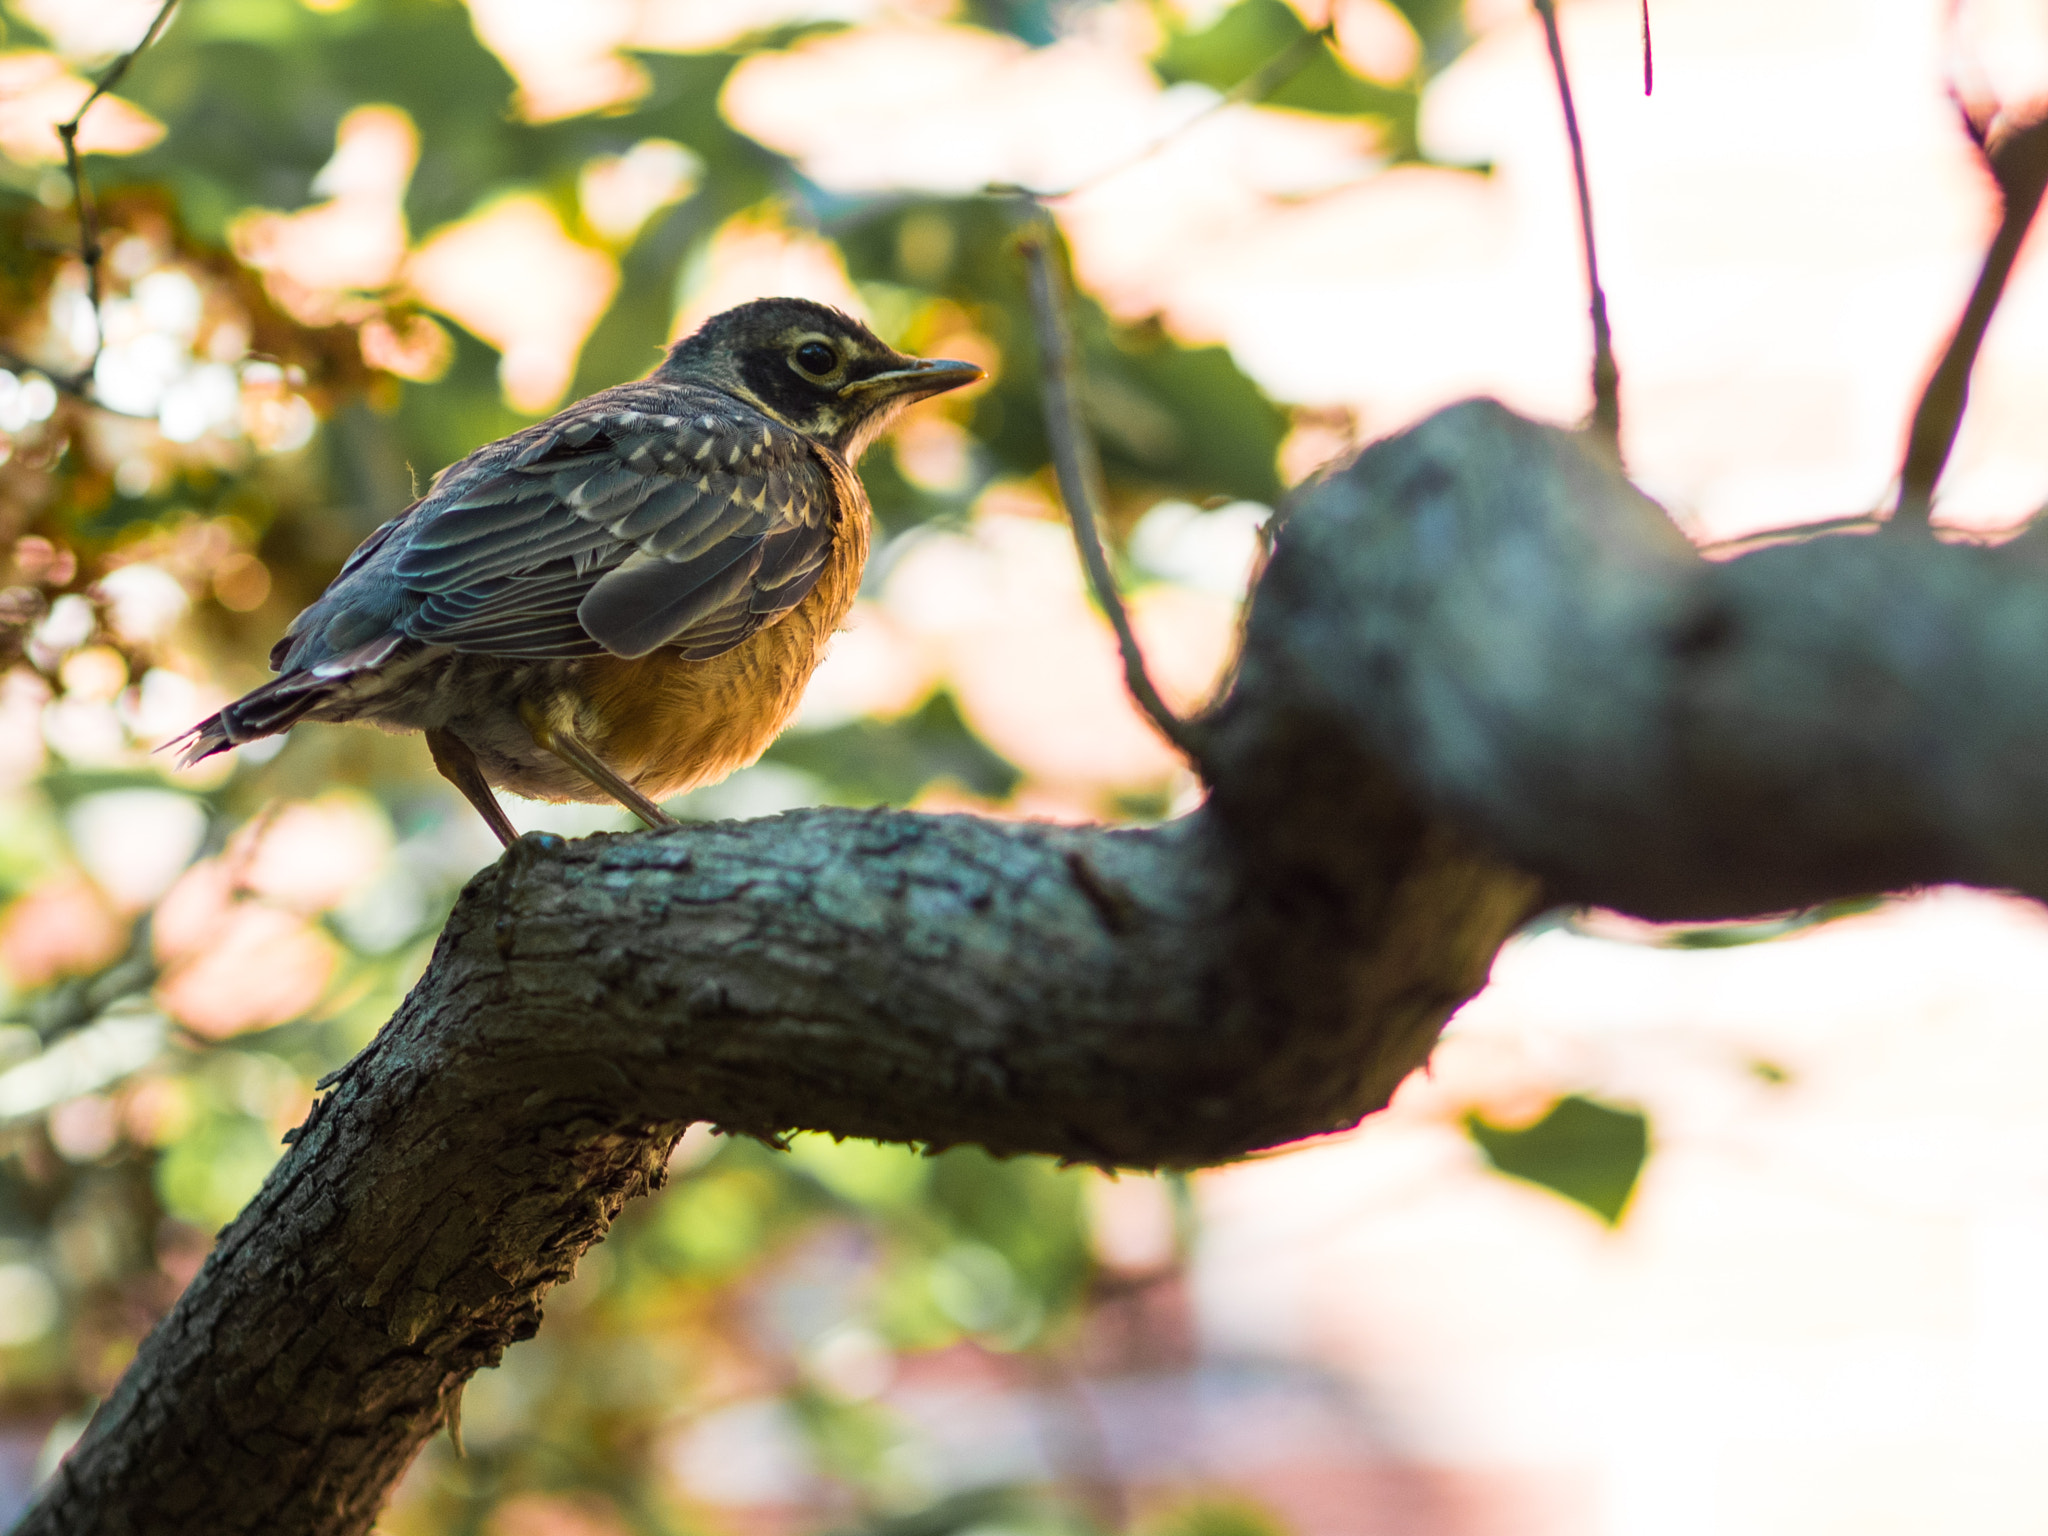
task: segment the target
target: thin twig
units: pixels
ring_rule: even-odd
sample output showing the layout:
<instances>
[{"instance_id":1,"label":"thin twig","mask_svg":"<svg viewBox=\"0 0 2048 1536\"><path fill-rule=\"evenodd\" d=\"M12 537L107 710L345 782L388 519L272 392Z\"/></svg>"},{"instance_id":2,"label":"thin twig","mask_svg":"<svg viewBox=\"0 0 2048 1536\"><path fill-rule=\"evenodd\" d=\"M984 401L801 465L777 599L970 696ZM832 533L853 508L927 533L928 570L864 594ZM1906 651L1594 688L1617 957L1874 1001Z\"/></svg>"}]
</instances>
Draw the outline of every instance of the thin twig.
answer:
<instances>
[{"instance_id":1,"label":"thin twig","mask_svg":"<svg viewBox=\"0 0 2048 1536\"><path fill-rule=\"evenodd\" d=\"M1931 517L1934 492L1949 459L1967 403L1972 369L2020 250L2048 186L2048 116L2001 134L1984 155L2004 199L2000 224L1990 244L1966 308L1921 397L1909 431L1894 526L1925 529Z\"/></svg>"},{"instance_id":2,"label":"thin twig","mask_svg":"<svg viewBox=\"0 0 2048 1536\"><path fill-rule=\"evenodd\" d=\"M1019 195L1043 202L1069 199L1146 161L1219 112L1231 106L1260 101L1288 82L1315 57L1316 47L1334 38L1334 22L1299 37L1227 92L1134 154L1057 190L1035 189L1009 184L993 184L985 190L995 195Z\"/></svg>"},{"instance_id":3,"label":"thin twig","mask_svg":"<svg viewBox=\"0 0 2048 1536\"><path fill-rule=\"evenodd\" d=\"M46 368L24 357L10 348L0 346L0 366L17 375L33 373L45 376L59 393L90 402L90 394L85 380Z\"/></svg>"},{"instance_id":4,"label":"thin twig","mask_svg":"<svg viewBox=\"0 0 2048 1536\"><path fill-rule=\"evenodd\" d=\"M104 345L101 266L103 254L96 207L76 142L84 115L121 80L137 56L158 38L179 0L164 0L139 43L120 56L98 79L86 99L70 119L54 126L62 143L79 227L79 252L84 267L95 328L93 356L78 376L81 385L92 377Z\"/></svg>"},{"instance_id":5,"label":"thin twig","mask_svg":"<svg viewBox=\"0 0 2048 1536\"><path fill-rule=\"evenodd\" d=\"M1649 0L1641 0L1641 32L1643 67L1643 84L1645 98L1653 95L1654 75L1650 9Z\"/></svg>"},{"instance_id":6,"label":"thin twig","mask_svg":"<svg viewBox=\"0 0 2048 1536\"><path fill-rule=\"evenodd\" d=\"M1174 713L1154 686L1101 542L1097 512L1102 500L1100 463L1077 407L1074 350L1064 298L1044 222L1035 222L1018 240L1027 268L1028 285L1041 361L1043 412L1057 480L1090 585L1117 637L1127 689L1143 714L1169 743L1197 765L1201 759L1198 730Z\"/></svg>"},{"instance_id":7,"label":"thin twig","mask_svg":"<svg viewBox=\"0 0 2048 1536\"><path fill-rule=\"evenodd\" d=\"M1598 270L1597 251L1584 151L1553 0L1532 0L1542 22L1558 90L1574 168L1588 284L1594 347L1592 382L1594 402L1589 424L1619 450L1620 425L1618 368L1613 351L1605 297Z\"/></svg>"},{"instance_id":8,"label":"thin twig","mask_svg":"<svg viewBox=\"0 0 2048 1536\"><path fill-rule=\"evenodd\" d=\"M1981 157L1989 160L1991 123L1995 114L1979 115L1953 80L1947 85L1947 96L1956 113L1960 126Z\"/></svg>"},{"instance_id":9,"label":"thin twig","mask_svg":"<svg viewBox=\"0 0 2048 1536\"><path fill-rule=\"evenodd\" d=\"M1981 156L1988 161L1991 133L1998 115L1995 91L1991 88L1973 48L1969 47L1964 38L1963 0L1948 0L1943 12L1942 27L1947 64L1946 93L1964 131Z\"/></svg>"},{"instance_id":10,"label":"thin twig","mask_svg":"<svg viewBox=\"0 0 2048 1536\"><path fill-rule=\"evenodd\" d=\"M92 391L90 374L69 375L33 362L9 348L0 347L0 367L19 375L32 373L45 377L60 394L67 395L106 414L133 420L158 421L157 415L133 412L107 405L96 397Z\"/></svg>"}]
</instances>

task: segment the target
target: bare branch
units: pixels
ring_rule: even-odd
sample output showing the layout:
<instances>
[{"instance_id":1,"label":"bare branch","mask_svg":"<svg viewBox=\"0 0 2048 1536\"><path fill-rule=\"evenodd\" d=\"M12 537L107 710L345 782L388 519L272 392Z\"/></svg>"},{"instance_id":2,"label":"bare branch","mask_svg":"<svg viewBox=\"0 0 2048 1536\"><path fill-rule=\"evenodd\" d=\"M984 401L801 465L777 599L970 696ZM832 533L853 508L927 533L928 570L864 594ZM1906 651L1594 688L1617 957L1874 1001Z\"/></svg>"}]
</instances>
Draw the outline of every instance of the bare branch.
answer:
<instances>
[{"instance_id":1,"label":"bare branch","mask_svg":"<svg viewBox=\"0 0 2048 1536\"><path fill-rule=\"evenodd\" d=\"M1050 232L1041 217L1017 241L1025 263L1040 355L1045 423L1057 479L1091 588L1116 634L1128 691L1143 713L1164 738L1199 768L1201 760L1200 733L1171 709L1153 683L1101 542L1097 510L1102 503L1100 463L1076 402L1076 366L1065 301L1050 249Z\"/></svg>"},{"instance_id":2,"label":"bare branch","mask_svg":"<svg viewBox=\"0 0 2048 1536\"><path fill-rule=\"evenodd\" d=\"M1923 392L1910 427L1893 526L1925 529L1931 518L1935 489L1950 457L1967 403L1973 367L2018 255L2048 185L2048 117L2012 129L1989 141L1983 155L2000 189L2003 203L2001 218L1960 321ZM1984 142L1967 112L1973 140Z\"/></svg>"},{"instance_id":3,"label":"bare branch","mask_svg":"<svg viewBox=\"0 0 2048 1536\"><path fill-rule=\"evenodd\" d=\"M130 419L155 421L157 417L110 407L96 398L91 387L91 373L68 374L60 370L51 369L21 356L10 348L0 347L0 365L17 374L34 373L47 378L56 390L108 414Z\"/></svg>"},{"instance_id":4,"label":"bare branch","mask_svg":"<svg viewBox=\"0 0 2048 1536\"><path fill-rule=\"evenodd\" d=\"M1643 85L1645 98L1653 95L1654 80L1653 51L1649 0L1642 0L1641 11L1641 32L1643 67Z\"/></svg>"},{"instance_id":5,"label":"bare branch","mask_svg":"<svg viewBox=\"0 0 2048 1536\"><path fill-rule=\"evenodd\" d=\"M1564 119L1573 163L1589 293L1594 355L1592 375L1593 407L1589 425L1619 451L1620 428L1618 367L1614 354L1604 291L1599 274L1592 208L1583 146L1553 0L1532 0L1543 25ZM1645 7L1646 62L1647 56L1647 11Z\"/></svg>"},{"instance_id":6,"label":"bare branch","mask_svg":"<svg viewBox=\"0 0 2048 1536\"><path fill-rule=\"evenodd\" d=\"M364 1536L391 1484L456 1409L463 1382L540 1327L542 1301L631 1198L655 1186L679 1131L702 1119L773 1142L793 1126L937 1147L961 1141L1109 1166L1204 1162L1350 1123L1387 1100L1530 908L1535 885L1447 836L1374 845L1369 833L1399 796L1334 743L1294 776L1296 854L1264 847L1270 822L1229 830L1220 811L1136 833L845 808L578 841L529 837L466 889L419 987L366 1051L331 1079L259 1195L228 1230L14 1536ZM1429 938L1364 953L1351 941L1378 926Z\"/></svg>"},{"instance_id":7,"label":"bare branch","mask_svg":"<svg viewBox=\"0 0 2048 1536\"><path fill-rule=\"evenodd\" d=\"M79 229L79 252L84 268L95 327L93 356L79 373L69 391L90 401L89 384L104 346L101 266L103 255L96 206L76 142L85 114L123 78L137 56L159 37L179 0L164 0L142 38L102 73L84 102L69 120L54 126L62 143Z\"/></svg>"},{"instance_id":8,"label":"bare branch","mask_svg":"<svg viewBox=\"0 0 2048 1536\"><path fill-rule=\"evenodd\" d=\"M1971 104L1955 81L1951 80L1946 87L1947 96L1956 113L1959 124L1977 151L1988 163L1990 151L1990 134L1995 112L1980 112Z\"/></svg>"}]
</instances>

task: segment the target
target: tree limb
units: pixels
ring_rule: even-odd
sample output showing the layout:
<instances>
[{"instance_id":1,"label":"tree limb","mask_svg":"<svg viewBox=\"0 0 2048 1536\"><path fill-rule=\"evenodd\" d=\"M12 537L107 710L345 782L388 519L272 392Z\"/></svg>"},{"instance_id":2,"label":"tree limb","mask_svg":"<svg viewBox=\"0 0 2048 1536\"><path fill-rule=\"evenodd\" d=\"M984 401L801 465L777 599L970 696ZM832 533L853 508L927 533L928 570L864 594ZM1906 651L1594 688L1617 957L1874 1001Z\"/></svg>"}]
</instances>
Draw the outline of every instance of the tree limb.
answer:
<instances>
[{"instance_id":1,"label":"tree limb","mask_svg":"<svg viewBox=\"0 0 2048 1536\"><path fill-rule=\"evenodd\" d=\"M1843 534L1778 544L1722 563L1700 559L1648 498L1560 434L1478 401L1452 408L1367 452L1350 473L1321 482L1303 501L1256 596L1246 668L1233 709L1256 697L1281 656L1292 679L1323 679L1322 715L1344 720L1351 749L1389 765L1422 802L1545 882L1553 897L1659 919L1721 919L1790 910L1841 896L1953 882L2048 896L2048 529L1994 548ZM1265 605L1335 616L1328 626L1261 618ZM1232 771L1218 744L1210 756L1219 778Z\"/></svg>"},{"instance_id":2,"label":"tree limb","mask_svg":"<svg viewBox=\"0 0 2048 1536\"><path fill-rule=\"evenodd\" d=\"M1255 594L1237 683L1204 737L1213 794L1194 816L1129 832L834 809L582 841L527 838L466 889L420 986L311 1114L295 1144L140 1354L21 1533L342 1535L367 1531L386 1490L448 1415L466 1377L539 1326L541 1302L629 1197L659 1182L669 1146L692 1120L768 1137L793 1128L1130 1166L1196 1165L1350 1124L1386 1101L1514 929L1546 901L1596 902L1654 918L1746 916L1868 891L1952 881L2048 893L2048 540L2034 534L1996 550L1873 537L1829 536L1715 563L1699 557L1598 446L1480 401L1450 408L1304 492Z\"/></svg>"},{"instance_id":3,"label":"tree limb","mask_svg":"<svg viewBox=\"0 0 2048 1536\"><path fill-rule=\"evenodd\" d=\"M1931 517L1935 491L1952 451L1967 404L1971 374L2006 285L2048 186L2048 117L2024 123L1995 138L1962 107L1962 117L2001 193L2001 217L1961 319L1924 389L1909 430L1895 522L1901 528L1925 527Z\"/></svg>"}]
</instances>

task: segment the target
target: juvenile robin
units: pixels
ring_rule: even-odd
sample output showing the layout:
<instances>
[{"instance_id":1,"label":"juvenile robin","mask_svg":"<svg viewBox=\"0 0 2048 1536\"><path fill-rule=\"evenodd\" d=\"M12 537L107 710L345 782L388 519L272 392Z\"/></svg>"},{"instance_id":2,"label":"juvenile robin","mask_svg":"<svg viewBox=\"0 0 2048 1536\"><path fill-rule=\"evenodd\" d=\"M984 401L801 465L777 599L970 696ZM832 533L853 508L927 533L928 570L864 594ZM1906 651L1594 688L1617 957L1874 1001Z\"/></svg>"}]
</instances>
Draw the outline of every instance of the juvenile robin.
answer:
<instances>
[{"instance_id":1,"label":"juvenile robin","mask_svg":"<svg viewBox=\"0 0 2048 1536\"><path fill-rule=\"evenodd\" d=\"M902 355L844 313L806 300L776 297L723 312L677 343L648 378L595 393L556 416L481 448L442 472L424 497L369 535L318 599L293 620L269 657L279 676L202 721L183 737L182 766L310 719L423 732L434 761L507 845L517 837L491 787L545 801L617 799L651 827L668 822L657 801L754 761L786 723L858 588L870 541L871 506L852 466L906 404L979 379L976 365Z\"/></svg>"}]
</instances>

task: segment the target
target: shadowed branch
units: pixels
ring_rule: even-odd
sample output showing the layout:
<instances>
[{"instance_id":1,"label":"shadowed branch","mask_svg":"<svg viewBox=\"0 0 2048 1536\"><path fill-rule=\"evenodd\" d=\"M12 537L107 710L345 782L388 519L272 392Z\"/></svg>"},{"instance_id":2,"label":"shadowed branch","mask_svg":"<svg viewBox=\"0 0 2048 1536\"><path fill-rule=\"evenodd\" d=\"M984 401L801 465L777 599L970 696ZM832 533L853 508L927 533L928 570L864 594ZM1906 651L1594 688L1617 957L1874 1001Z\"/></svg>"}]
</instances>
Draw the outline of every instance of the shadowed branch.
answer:
<instances>
[{"instance_id":1,"label":"shadowed branch","mask_svg":"<svg viewBox=\"0 0 2048 1536\"><path fill-rule=\"evenodd\" d=\"M102 261L104 254L96 204L76 141L86 113L121 81L136 58L159 38L180 0L164 0L141 39L106 68L70 120L54 125L64 153L78 228L78 251L84 270L94 326L93 354L84 367L68 378L51 377L60 390L93 404L92 382L104 344Z\"/></svg>"},{"instance_id":2,"label":"shadowed branch","mask_svg":"<svg viewBox=\"0 0 2048 1536\"><path fill-rule=\"evenodd\" d=\"M1968 401L1971 373L2018 256L2048 186L2048 117L2028 123L1994 136L1965 109L1964 122L1999 187L2002 200L2001 218L1960 321L1923 392L1910 427L1894 526L1925 529L1931 519L1935 490L1949 460Z\"/></svg>"},{"instance_id":3,"label":"shadowed branch","mask_svg":"<svg viewBox=\"0 0 2048 1536\"><path fill-rule=\"evenodd\" d=\"M1115 632L1128 692L1157 731L1192 763L1201 765L1201 738L1197 727L1175 714L1154 685L1100 537L1098 510L1102 503L1100 465L1079 410L1074 348L1061 285L1044 222L1034 222L1017 240L1024 261L1041 362L1045 424L1056 475L1091 589Z\"/></svg>"},{"instance_id":4,"label":"shadowed branch","mask_svg":"<svg viewBox=\"0 0 2048 1536\"><path fill-rule=\"evenodd\" d=\"M1592 373L1593 406L1589 426L1619 451L1620 423L1618 366L1614 354L1605 294L1599 273L1596 239L1584 149L1553 0L1532 0L1543 26L1561 106L1573 165L1589 295L1594 357ZM1644 19L1646 93L1649 85L1648 14L1645 4Z\"/></svg>"}]
</instances>

